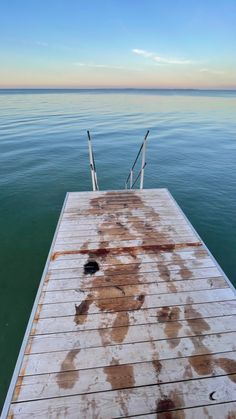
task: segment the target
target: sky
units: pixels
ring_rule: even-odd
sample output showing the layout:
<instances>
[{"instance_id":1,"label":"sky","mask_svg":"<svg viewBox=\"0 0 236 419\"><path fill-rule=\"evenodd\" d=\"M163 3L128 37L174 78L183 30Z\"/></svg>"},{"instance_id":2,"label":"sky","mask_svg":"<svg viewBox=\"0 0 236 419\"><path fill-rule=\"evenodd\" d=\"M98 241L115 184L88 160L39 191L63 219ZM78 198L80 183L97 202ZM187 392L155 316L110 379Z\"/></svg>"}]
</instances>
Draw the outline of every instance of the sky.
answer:
<instances>
[{"instance_id":1,"label":"sky","mask_svg":"<svg viewBox=\"0 0 236 419\"><path fill-rule=\"evenodd\" d=\"M236 0L50 0L0 0L0 88L140 88L193 88L216 89L236 89Z\"/></svg>"}]
</instances>

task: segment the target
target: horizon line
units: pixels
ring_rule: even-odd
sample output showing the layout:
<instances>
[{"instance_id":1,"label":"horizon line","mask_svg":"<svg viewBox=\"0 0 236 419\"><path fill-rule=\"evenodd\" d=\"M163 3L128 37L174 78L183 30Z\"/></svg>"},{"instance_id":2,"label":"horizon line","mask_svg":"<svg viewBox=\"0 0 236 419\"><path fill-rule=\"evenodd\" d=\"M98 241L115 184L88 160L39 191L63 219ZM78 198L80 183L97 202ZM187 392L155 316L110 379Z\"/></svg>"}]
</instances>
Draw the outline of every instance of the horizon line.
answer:
<instances>
[{"instance_id":1,"label":"horizon line","mask_svg":"<svg viewBox=\"0 0 236 419\"><path fill-rule=\"evenodd\" d=\"M168 90L171 91L175 90L182 91L236 91L236 87L228 88L183 88L177 87L179 88L171 87L167 88L163 87L1 87L0 85L0 90L151 90L157 90L164 91Z\"/></svg>"}]
</instances>

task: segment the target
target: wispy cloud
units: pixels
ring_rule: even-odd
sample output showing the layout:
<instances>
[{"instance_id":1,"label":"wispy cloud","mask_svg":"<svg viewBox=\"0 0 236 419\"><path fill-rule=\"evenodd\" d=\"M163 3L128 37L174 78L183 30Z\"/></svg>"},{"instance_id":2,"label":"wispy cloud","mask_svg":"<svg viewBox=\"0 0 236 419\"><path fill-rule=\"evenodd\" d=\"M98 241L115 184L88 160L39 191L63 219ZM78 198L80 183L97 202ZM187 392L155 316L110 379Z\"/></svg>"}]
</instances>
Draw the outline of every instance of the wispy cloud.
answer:
<instances>
[{"instance_id":1,"label":"wispy cloud","mask_svg":"<svg viewBox=\"0 0 236 419\"><path fill-rule=\"evenodd\" d=\"M133 49L132 52L138 55L140 55L146 57L151 57L155 56L155 54L151 52L145 50L139 49Z\"/></svg>"},{"instance_id":2,"label":"wispy cloud","mask_svg":"<svg viewBox=\"0 0 236 419\"><path fill-rule=\"evenodd\" d=\"M211 69L205 68L203 68L199 70L201 73L205 73L217 75L222 75L226 73L223 71Z\"/></svg>"},{"instance_id":3,"label":"wispy cloud","mask_svg":"<svg viewBox=\"0 0 236 419\"><path fill-rule=\"evenodd\" d=\"M161 64L166 64L181 65L185 65L192 64L193 62L193 61L185 59L177 59L161 57L156 55L156 53L155 53L140 49L132 49L132 52L135 54L142 56L146 58L149 58L156 63Z\"/></svg>"},{"instance_id":4,"label":"wispy cloud","mask_svg":"<svg viewBox=\"0 0 236 419\"><path fill-rule=\"evenodd\" d=\"M167 64L171 64L184 65L191 64L194 63L190 60L171 59L167 59L162 57L156 56L152 59L156 62L159 63Z\"/></svg>"}]
</instances>

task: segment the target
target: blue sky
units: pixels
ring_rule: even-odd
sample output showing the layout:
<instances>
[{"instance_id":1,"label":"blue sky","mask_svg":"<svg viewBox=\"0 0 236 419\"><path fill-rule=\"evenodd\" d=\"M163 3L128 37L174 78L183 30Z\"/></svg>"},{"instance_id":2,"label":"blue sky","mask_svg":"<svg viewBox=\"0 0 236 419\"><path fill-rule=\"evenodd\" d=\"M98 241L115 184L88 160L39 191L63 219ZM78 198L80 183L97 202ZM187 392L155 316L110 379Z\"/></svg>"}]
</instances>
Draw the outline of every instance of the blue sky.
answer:
<instances>
[{"instance_id":1,"label":"blue sky","mask_svg":"<svg viewBox=\"0 0 236 419\"><path fill-rule=\"evenodd\" d=\"M236 0L107 0L50 0L12 1L0 0L0 87L120 87L195 88L236 88Z\"/></svg>"}]
</instances>

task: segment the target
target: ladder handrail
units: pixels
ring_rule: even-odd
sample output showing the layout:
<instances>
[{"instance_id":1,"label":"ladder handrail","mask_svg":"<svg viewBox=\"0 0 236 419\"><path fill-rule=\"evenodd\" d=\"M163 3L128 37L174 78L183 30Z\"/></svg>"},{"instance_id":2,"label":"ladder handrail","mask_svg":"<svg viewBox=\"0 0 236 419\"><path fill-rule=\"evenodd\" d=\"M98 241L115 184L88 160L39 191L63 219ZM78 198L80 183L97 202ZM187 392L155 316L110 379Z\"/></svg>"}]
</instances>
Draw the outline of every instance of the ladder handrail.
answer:
<instances>
[{"instance_id":1,"label":"ladder handrail","mask_svg":"<svg viewBox=\"0 0 236 419\"><path fill-rule=\"evenodd\" d=\"M131 188L129 189L132 189L134 185L135 185L139 178L141 174L147 163L145 162L141 169L140 169L139 173L136 178L134 182L131 184Z\"/></svg>"},{"instance_id":2,"label":"ladder handrail","mask_svg":"<svg viewBox=\"0 0 236 419\"><path fill-rule=\"evenodd\" d=\"M130 182L130 188L131 190L140 176L141 175L140 185L140 189L144 188L143 187L144 173L144 169L146 165L145 159L146 143L149 132L149 130L147 130L147 132L141 145L137 155L133 164L131 168L128 176L125 183L125 187L127 190L129 180ZM133 180L133 171L136 164L140 155L142 150L143 150L142 158L141 169L138 176L135 181L134 183Z\"/></svg>"},{"instance_id":3,"label":"ladder handrail","mask_svg":"<svg viewBox=\"0 0 236 419\"><path fill-rule=\"evenodd\" d=\"M92 145L92 143L90 133L91 132L87 131L88 139L89 156L90 164L90 168L92 181L93 191L99 190L97 178L96 168L94 156Z\"/></svg>"}]
</instances>

